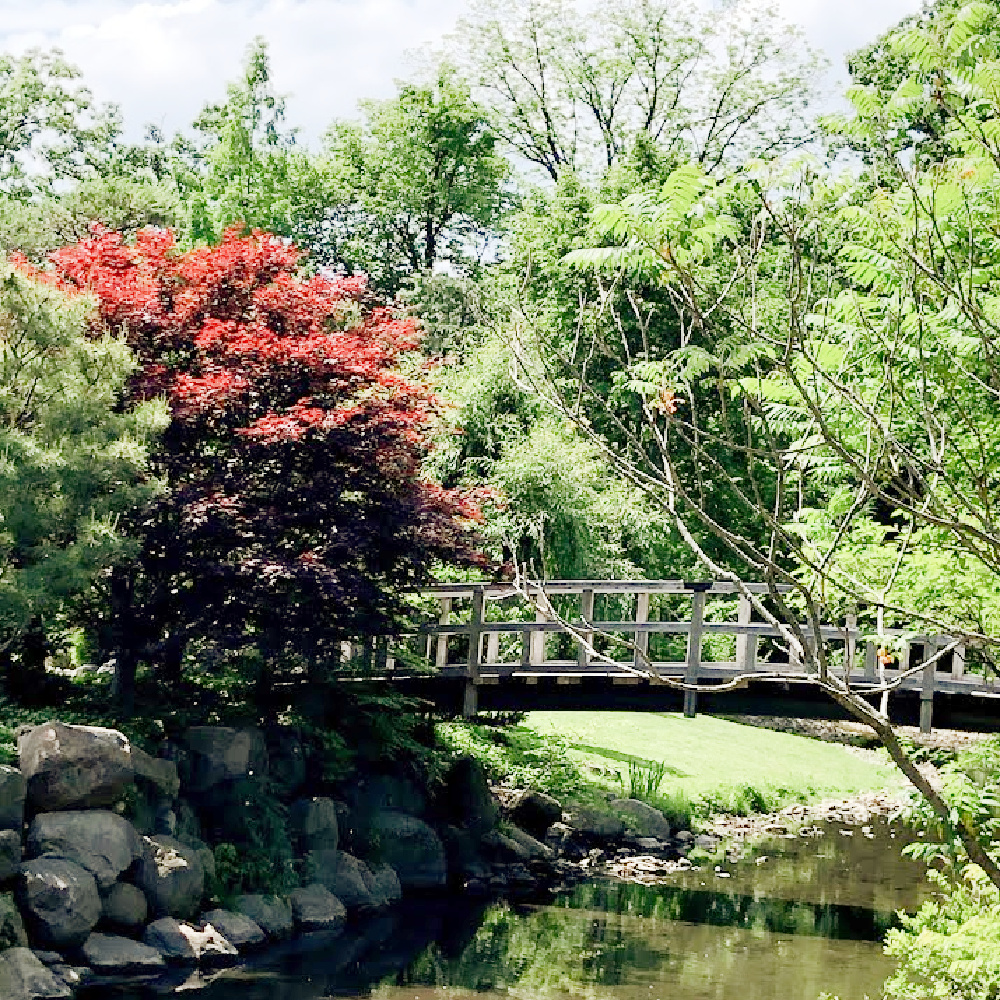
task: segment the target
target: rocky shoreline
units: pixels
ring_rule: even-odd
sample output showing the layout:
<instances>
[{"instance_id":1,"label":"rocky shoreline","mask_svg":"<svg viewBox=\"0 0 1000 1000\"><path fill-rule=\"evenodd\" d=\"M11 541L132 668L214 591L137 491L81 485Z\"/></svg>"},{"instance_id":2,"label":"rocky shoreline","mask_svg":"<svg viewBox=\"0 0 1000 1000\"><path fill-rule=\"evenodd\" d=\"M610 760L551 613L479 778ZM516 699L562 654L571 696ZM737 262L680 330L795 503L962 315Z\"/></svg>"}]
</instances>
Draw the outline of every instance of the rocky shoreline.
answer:
<instances>
[{"instance_id":1,"label":"rocky shoreline","mask_svg":"<svg viewBox=\"0 0 1000 1000\"><path fill-rule=\"evenodd\" d=\"M307 748L295 731L195 726L152 758L117 731L51 722L25 730L19 737L19 768L0 767L0 995L7 1000L63 1000L88 982L109 983L140 978L176 982L191 969L210 970L243 962L299 939L338 937L409 899L459 893L463 898L534 897L563 890L625 858L643 856L676 863L694 848L715 849L716 835L672 831L663 815L639 799L612 799L606 809L570 808L537 791L491 788L477 760L459 758L433 790L401 773L367 773L341 783L325 782L309 765ZM263 860L269 886L246 892L247 879L265 880L250 863Z\"/></svg>"}]
</instances>

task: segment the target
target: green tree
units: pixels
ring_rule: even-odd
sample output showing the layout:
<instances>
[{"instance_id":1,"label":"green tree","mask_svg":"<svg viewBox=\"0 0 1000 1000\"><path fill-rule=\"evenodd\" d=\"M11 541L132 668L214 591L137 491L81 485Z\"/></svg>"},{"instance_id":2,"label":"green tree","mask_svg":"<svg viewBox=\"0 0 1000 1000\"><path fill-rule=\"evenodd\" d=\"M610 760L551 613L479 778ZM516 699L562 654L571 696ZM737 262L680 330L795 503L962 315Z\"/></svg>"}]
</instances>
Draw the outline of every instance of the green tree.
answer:
<instances>
[{"instance_id":1,"label":"green tree","mask_svg":"<svg viewBox=\"0 0 1000 1000\"><path fill-rule=\"evenodd\" d=\"M822 60L805 45L799 31L781 23L772 10L740 2L706 14L694 6L655 0L601 3L585 19L568 0L519 0L514 4L480 0L451 37L451 53L476 87L475 93L488 109L492 128L517 155L555 181L569 170L591 178L616 163L638 144L652 143L675 157L692 156L712 171L751 152L771 154L794 148L812 135L807 110Z\"/></svg>"},{"instance_id":2,"label":"green tree","mask_svg":"<svg viewBox=\"0 0 1000 1000\"><path fill-rule=\"evenodd\" d=\"M351 266L368 271L380 287L393 292L405 276L429 271L444 261L457 268L487 250L493 227L499 222L508 201L505 183L510 169L496 149L496 139L463 81L445 64L431 85L402 84L395 99L361 102L364 123L336 123L326 136L329 159L343 203L345 237L339 245L339 257Z\"/></svg>"},{"instance_id":3,"label":"green tree","mask_svg":"<svg viewBox=\"0 0 1000 1000\"><path fill-rule=\"evenodd\" d=\"M89 90L78 83L80 72L65 60L59 50L43 51L34 48L18 58L0 53L0 191L23 199L37 192L49 191L57 181L93 176L107 160L114 141L121 129L118 109L112 105L95 106Z\"/></svg>"},{"instance_id":4,"label":"green tree","mask_svg":"<svg viewBox=\"0 0 1000 1000\"><path fill-rule=\"evenodd\" d=\"M109 567L133 554L134 545L121 528L126 518L155 494L159 486L147 467L148 446L165 424L165 408L154 400L124 409L120 406L124 385L136 366L129 348L115 336L90 336L93 303L85 296L71 296L3 265L0 269L0 503L0 640L13 687L29 693L43 671L46 643L60 627L77 624L73 607L103 580Z\"/></svg>"}]
</instances>

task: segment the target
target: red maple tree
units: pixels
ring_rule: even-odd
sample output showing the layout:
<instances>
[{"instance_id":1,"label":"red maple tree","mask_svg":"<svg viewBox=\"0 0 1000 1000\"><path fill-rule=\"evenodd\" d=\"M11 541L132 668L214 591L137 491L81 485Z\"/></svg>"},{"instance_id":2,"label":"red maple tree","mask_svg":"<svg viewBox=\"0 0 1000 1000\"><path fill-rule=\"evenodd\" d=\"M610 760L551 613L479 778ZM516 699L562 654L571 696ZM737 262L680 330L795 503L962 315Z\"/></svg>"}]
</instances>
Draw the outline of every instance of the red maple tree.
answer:
<instances>
[{"instance_id":1,"label":"red maple tree","mask_svg":"<svg viewBox=\"0 0 1000 1000\"><path fill-rule=\"evenodd\" d=\"M480 514L474 496L435 485L420 474L438 404L424 383L399 371L400 356L418 345L415 325L383 308L362 309L363 279L300 275L300 253L268 233L229 231L220 245L179 252L170 231L146 230L130 245L117 233L96 229L90 237L53 254L50 280L96 295L102 328L124 335L141 360L131 388L135 397L165 396L173 417L155 459L169 488L161 503L143 518L144 551L138 567L117 589L119 656L132 672L137 658L160 663L177 674L185 649L220 662L251 650L271 678L279 666L334 657L344 636L385 628L398 611L400 590L426 582L435 561L475 563L474 525Z\"/></svg>"}]
</instances>

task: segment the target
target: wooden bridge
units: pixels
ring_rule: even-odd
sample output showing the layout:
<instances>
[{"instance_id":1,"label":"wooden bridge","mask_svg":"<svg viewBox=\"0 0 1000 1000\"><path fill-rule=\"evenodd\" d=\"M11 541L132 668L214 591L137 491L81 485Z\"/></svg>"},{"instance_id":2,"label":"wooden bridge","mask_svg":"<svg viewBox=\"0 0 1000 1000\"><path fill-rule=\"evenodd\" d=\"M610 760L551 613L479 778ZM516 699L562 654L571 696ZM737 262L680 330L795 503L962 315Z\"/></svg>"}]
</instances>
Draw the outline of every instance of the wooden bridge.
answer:
<instances>
[{"instance_id":1,"label":"wooden bridge","mask_svg":"<svg viewBox=\"0 0 1000 1000\"><path fill-rule=\"evenodd\" d=\"M397 636L374 644L375 675L441 708L473 716L479 711L575 710L588 709L703 712L711 714L754 714L822 718L850 718L808 675L775 626L754 621L751 601L728 582L666 580L662 581L552 581L519 589L509 584L446 584L422 592L438 604L437 622L408 637ZM894 664L882 666L875 643L863 637L853 616L840 625L823 625L820 632L827 649L854 690L876 703L885 684L895 684L887 702L893 722L971 730L1000 732L1000 686L990 677L966 673L965 648L946 635L920 635L887 629L903 646ZM702 659L706 644L733 657L715 661ZM955 648L912 673L917 666L952 644ZM767 595L766 584L749 584L748 592ZM686 605L690 612L684 621L670 618ZM685 682L686 691L664 683L661 678Z\"/></svg>"}]
</instances>

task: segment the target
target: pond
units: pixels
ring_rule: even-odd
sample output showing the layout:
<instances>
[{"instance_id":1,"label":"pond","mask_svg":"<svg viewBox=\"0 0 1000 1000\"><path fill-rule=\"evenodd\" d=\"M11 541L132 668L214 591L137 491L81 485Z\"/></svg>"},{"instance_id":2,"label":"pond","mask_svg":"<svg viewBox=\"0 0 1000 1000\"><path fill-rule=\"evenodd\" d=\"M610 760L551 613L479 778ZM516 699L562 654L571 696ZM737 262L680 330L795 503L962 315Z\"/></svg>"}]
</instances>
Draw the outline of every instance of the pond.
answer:
<instances>
[{"instance_id":1,"label":"pond","mask_svg":"<svg viewBox=\"0 0 1000 1000\"><path fill-rule=\"evenodd\" d=\"M778 840L762 846L751 859L734 864L713 864L671 877L667 884L647 885L607 880L587 883L551 900L527 903L454 901L412 902L341 937L305 940L263 957L257 965L226 971L213 979L179 974L178 980L114 992L104 986L88 991L87 1000L114 996L134 1000L194 989L199 1000L312 1000L324 997L371 997L377 1000L453 1000L498 997L609 1000L814 1000L824 990L849 1000L875 994L892 968L879 943L898 908L914 909L929 892L922 866L899 856L904 834L882 822L864 830L830 825L821 837Z\"/></svg>"}]
</instances>

